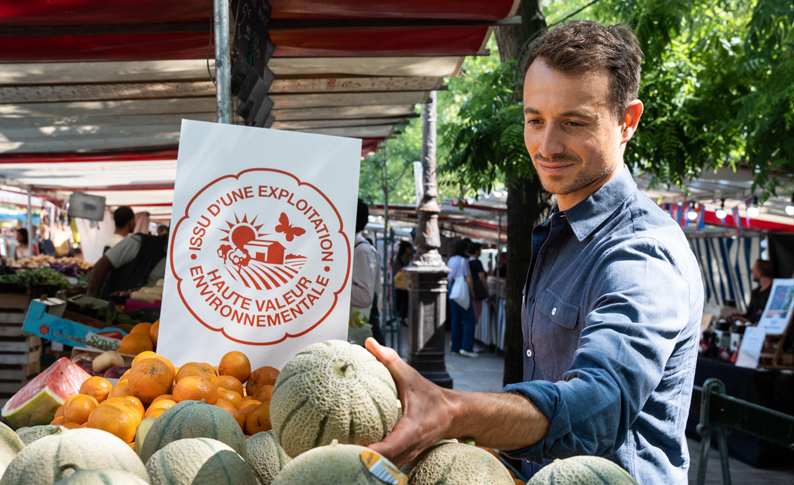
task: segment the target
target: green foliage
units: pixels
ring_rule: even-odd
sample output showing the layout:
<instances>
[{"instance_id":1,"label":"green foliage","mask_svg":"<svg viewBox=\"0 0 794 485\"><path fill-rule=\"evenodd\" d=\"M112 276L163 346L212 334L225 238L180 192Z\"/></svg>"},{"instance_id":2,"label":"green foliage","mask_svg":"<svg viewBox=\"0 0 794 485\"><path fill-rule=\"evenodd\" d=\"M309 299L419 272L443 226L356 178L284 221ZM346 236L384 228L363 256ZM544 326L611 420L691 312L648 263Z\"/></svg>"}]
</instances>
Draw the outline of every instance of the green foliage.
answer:
<instances>
[{"instance_id":1,"label":"green foliage","mask_svg":"<svg viewBox=\"0 0 794 485\"><path fill-rule=\"evenodd\" d=\"M62 274L55 270L50 268L38 268L34 269L25 270L15 274L0 275L0 282L14 284L21 288L30 288L36 286L59 286L62 290L71 286L67 279Z\"/></svg>"}]
</instances>

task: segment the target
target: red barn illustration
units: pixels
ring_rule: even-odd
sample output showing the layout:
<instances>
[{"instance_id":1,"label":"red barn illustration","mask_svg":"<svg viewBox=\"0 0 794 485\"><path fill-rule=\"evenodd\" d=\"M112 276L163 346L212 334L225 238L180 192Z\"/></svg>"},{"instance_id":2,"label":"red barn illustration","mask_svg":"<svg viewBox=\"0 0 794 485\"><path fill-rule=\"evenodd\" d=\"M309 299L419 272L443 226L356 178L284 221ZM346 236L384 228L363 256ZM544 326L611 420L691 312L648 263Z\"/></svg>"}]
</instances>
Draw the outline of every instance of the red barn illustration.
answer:
<instances>
[{"instance_id":1,"label":"red barn illustration","mask_svg":"<svg viewBox=\"0 0 794 485\"><path fill-rule=\"evenodd\" d=\"M254 240L247 243L244 247L252 260L270 264L278 264L280 265L284 263L284 257L285 247L277 241L266 241Z\"/></svg>"}]
</instances>

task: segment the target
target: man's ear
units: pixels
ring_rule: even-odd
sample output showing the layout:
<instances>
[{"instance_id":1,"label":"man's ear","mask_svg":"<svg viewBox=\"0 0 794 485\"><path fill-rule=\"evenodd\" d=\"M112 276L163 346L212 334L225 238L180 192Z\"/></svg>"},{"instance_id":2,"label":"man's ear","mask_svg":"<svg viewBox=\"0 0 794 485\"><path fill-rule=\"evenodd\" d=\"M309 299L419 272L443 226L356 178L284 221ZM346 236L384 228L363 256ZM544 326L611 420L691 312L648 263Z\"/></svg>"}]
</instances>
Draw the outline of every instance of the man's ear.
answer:
<instances>
[{"instance_id":1,"label":"man's ear","mask_svg":"<svg viewBox=\"0 0 794 485\"><path fill-rule=\"evenodd\" d=\"M621 123L621 142L625 144L630 140L638 128L638 124L644 109L644 105L638 98L629 103L625 111L624 117Z\"/></svg>"}]
</instances>

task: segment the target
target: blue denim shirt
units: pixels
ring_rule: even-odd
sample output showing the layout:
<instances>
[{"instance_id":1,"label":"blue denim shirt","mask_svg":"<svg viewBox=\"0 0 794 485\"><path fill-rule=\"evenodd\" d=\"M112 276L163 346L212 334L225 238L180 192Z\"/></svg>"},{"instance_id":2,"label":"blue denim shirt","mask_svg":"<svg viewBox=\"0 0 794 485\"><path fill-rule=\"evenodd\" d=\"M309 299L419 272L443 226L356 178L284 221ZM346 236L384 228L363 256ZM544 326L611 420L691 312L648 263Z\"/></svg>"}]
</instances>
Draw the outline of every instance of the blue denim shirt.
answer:
<instances>
[{"instance_id":1,"label":"blue denim shirt","mask_svg":"<svg viewBox=\"0 0 794 485\"><path fill-rule=\"evenodd\" d=\"M554 209L552 216L533 230L531 262L524 293L522 316L525 382L507 386L504 391L519 393L530 399L551 422L547 436L535 445L506 454L536 462L579 455L596 455L610 459L628 471L641 484L660 485L686 484L689 456L684 432L691 399L704 294L697 262L678 224L638 189L626 167L586 200L563 212Z\"/></svg>"}]
</instances>

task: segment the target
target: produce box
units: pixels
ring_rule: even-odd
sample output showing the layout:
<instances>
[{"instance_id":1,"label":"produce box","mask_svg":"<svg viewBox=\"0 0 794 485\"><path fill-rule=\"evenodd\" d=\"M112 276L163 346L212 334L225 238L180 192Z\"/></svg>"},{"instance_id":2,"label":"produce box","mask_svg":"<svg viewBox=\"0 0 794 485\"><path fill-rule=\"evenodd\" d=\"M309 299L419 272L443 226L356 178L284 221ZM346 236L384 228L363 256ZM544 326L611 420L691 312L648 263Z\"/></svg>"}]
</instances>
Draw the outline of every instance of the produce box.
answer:
<instances>
[{"instance_id":1,"label":"produce box","mask_svg":"<svg viewBox=\"0 0 794 485\"><path fill-rule=\"evenodd\" d=\"M22 329L27 332L52 341L75 347L90 347L102 350L114 350L118 348L126 332L116 327L105 326L101 329L63 318L67 303L59 299L51 298L46 300L35 300L31 302Z\"/></svg>"},{"instance_id":2,"label":"produce box","mask_svg":"<svg viewBox=\"0 0 794 485\"><path fill-rule=\"evenodd\" d=\"M22 289L12 284L0 284L0 405L4 404L11 396L31 380L40 370L40 358L42 350L42 342L40 338L24 332L22 327L31 298L31 290Z\"/></svg>"}]
</instances>

